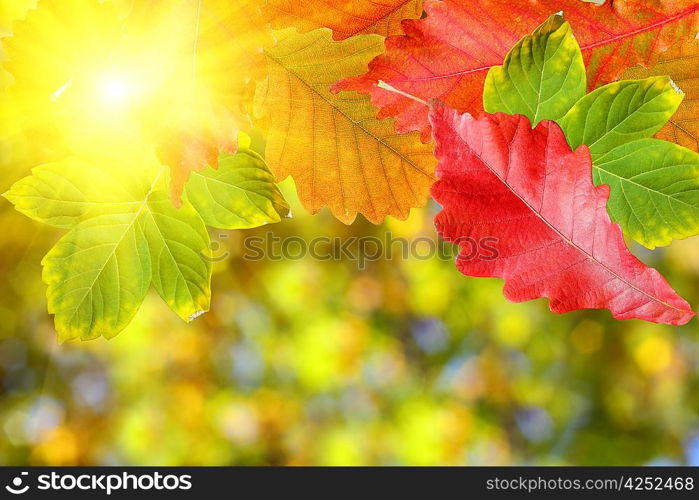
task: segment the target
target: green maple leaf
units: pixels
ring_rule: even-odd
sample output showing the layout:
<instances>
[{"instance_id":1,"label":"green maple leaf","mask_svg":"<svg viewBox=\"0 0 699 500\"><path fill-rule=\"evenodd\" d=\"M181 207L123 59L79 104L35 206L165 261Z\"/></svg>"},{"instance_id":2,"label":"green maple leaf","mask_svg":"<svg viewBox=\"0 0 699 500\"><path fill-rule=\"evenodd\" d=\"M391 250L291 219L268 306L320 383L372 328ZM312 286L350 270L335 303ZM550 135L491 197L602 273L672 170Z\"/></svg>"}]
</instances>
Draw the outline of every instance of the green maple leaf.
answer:
<instances>
[{"instance_id":1,"label":"green maple leaf","mask_svg":"<svg viewBox=\"0 0 699 500\"><path fill-rule=\"evenodd\" d=\"M674 240L699 234L699 154L675 144L650 138L661 129L676 111L684 96L668 77L653 77L642 80L613 82L585 95L581 94L576 80L567 77L570 73L577 75L582 61L577 43L570 33L570 26L555 14L531 35L523 38L511 51L502 66L490 69L484 91L485 111L527 115L534 125L544 119L554 120L561 126L571 147L588 146L592 158L594 183L610 185L610 196L607 208L612 220L619 223L625 233L648 248L667 245Z\"/></svg>"},{"instance_id":2,"label":"green maple leaf","mask_svg":"<svg viewBox=\"0 0 699 500\"><path fill-rule=\"evenodd\" d=\"M55 315L55 325L61 341L79 337L85 340L95 338L102 335L110 339L126 327L138 310L149 287L152 275L151 260L146 239L138 220L139 216L136 212L98 216L79 224L59 241L42 261L44 282L48 285L47 294L49 312Z\"/></svg>"},{"instance_id":3,"label":"green maple leaf","mask_svg":"<svg viewBox=\"0 0 699 500\"><path fill-rule=\"evenodd\" d=\"M72 228L43 259L43 279L47 286L48 310L55 315L55 324L61 340L79 337L85 340L102 336L111 338L125 328L139 309L151 282L160 295L181 318L188 320L208 310L210 301L211 263L205 258L210 242L205 225L191 204L186 202L177 210L169 199L167 184L161 171L147 192L139 196L133 195L116 204L90 197L89 192L103 172L98 169L78 182L76 178L71 185L84 199L76 204L84 213L77 216ZM57 220L65 206L59 195L36 209L50 220ZM32 183L38 184L49 168L56 173L56 165L47 168L39 167L32 176L20 182L22 191L27 192ZM13 186L7 198L26 202ZM56 186L64 186L68 181L65 176ZM52 194L60 195L64 191L58 190Z\"/></svg>"},{"instance_id":4,"label":"green maple leaf","mask_svg":"<svg viewBox=\"0 0 699 500\"><path fill-rule=\"evenodd\" d=\"M205 222L222 227L250 227L278 221L288 214L288 207L261 157L244 148L239 154L222 156L219 170L197 174L198 180L187 186L187 198L178 209L170 201L165 167L126 168L122 164L92 163L73 159L36 167L29 176L19 181L4 195L19 211L40 222L69 230L43 259L43 279L47 285L48 310L55 316L55 324L60 340L79 338L85 340L102 336L111 338L124 329L136 314L151 284L174 312L189 322L210 308L212 264L206 256L211 246ZM217 183L213 189L207 182Z\"/></svg>"},{"instance_id":5,"label":"green maple leaf","mask_svg":"<svg viewBox=\"0 0 699 500\"><path fill-rule=\"evenodd\" d=\"M150 177L156 174L151 170L132 175L130 169L119 169L117 165L108 165L77 159L70 159L59 162L45 164L32 169L32 174L16 182L4 196L14 204L16 210L39 222L61 228L72 228L85 219L101 215L118 214L134 210L145 197L150 189Z\"/></svg>"},{"instance_id":6,"label":"green maple leaf","mask_svg":"<svg viewBox=\"0 0 699 500\"><path fill-rule=\"evenodd\" d=\"M222 156L219 160L219 169L208 168L200 172L192 172L186 187L187 197L208 226L225 229L239 229L255 227L268 223L277 222L289 215L289 207L274 183L274 177L260 155L249 149L249 142L239 140L239 154Z\"/></svg>"}]
</instances>

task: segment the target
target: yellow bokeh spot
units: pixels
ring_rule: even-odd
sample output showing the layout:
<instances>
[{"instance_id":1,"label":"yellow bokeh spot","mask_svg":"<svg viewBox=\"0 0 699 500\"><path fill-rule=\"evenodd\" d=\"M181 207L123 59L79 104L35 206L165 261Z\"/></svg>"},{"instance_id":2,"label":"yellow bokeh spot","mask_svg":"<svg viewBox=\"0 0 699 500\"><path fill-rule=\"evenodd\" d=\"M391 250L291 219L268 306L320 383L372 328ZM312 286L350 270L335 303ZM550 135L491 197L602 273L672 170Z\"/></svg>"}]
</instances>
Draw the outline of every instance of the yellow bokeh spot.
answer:
<instances>
[{"instance_id":1,"label":"yellow bokeh spot","mask_svg":"<svg viewBox=\"0 0 699 500\"><path fill-rule=\"evenodd\" d=\"M499 342L504 345L512 347L519 347L525 344L529 339L531 335L531 321L528 316L520 312L510 311L502 316L497 323L495 329L495 333Z\"/></svg>"},{"instance_id":2,"label":"yellow bokeh spot","mask_svg":"<svg viewBox=\"0 0 699 500\"><path fill-rule=\"evenodd\" d=\"M444 439L446 432L446 413L442 407L427 399L419 398L406 401L399 410L396 423L395 445L402 463L414 465L439 465L444 463L444 448L446 444Z\"/></svg>"},{"instance_id":3,"label":"yellow bokeh spot","mask_svg":"<svg viewBox=\"0 0 699 500\"><path fill-rule=\"evenodd\" d=\"M80 453L78 439L73 431L64 427L58 427L50 432L42 442L34 449L32 459L38 464L45 464L55 466L75 465L78 459Z\"/></svg>"},{"instance_id":4,"label":"yellow bokeh spot","mask_svg":"<svg viewBox=\"0 0 699 500\"><path fill-rule=\"evenodd\" d=\"M672 359L672 348L670 344L666 339L656 336L649 336L640 342L634 351L634 358L640 369L645 373L650 375L658 373L665 370L670 366Z\"/></svg>"},{"instance_id":5,"label":"yellow bokeh spot","mask_svg":"<svg viewBox=\"0 0 699 500\"><path fill-rule=\"evenodd\" d=\"M570 340L576 350L582 354L590 354L600 349L603 339L604 330L602 325L597 322L589 320L583 320L571 333Z\"/></svg>"},{"instance_id":6,"label":"yellow bokeh spot","mask_svg":"<svg viewBox=\"0 0 699 500\"><path fill-rule=\"evenodd\" d=\"M362 465L363 459L363 451L359 444L361 441L361 434L351 429L339 429L322 438L320 454L322 463L329 466L355 466Z\"/></svg>"}]
</instances>

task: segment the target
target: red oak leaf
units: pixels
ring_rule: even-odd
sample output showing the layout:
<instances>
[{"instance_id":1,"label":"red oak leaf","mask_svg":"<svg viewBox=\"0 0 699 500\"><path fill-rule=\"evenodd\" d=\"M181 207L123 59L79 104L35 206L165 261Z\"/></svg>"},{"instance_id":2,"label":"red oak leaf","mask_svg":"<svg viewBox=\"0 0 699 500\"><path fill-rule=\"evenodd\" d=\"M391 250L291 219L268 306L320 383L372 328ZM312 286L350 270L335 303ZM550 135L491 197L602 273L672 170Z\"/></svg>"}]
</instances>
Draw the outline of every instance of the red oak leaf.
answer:
<instances>
[{"instance_id":1,"label":"red oak leaf","mask_svg":"<svg viewBox=\"0 0 699 500\"><path fill-rule=\"evenodd\" d=\"M386 52L371 61L368 73L337 83L334 90L354 90L371 94L373 104L381 109L378 118L397 117L396 127L399 132L421 131L423 140L429 140L429 126L426 108L401 96L377 88L377 83L382 80L407 93L426 99L437 99L461 111L475 113L482 110L482 88L487 71L494 65L500 65L508 51L521 37L531 32L552 14L561 11L571 24L580 44L588 70L589 87L593 88L616 79L627 68L638 63L647 67L654 64L658 56L676 41L694 36L699 26L699 3L694 0L608 0L602 5L572 0L425 0L426 19L403 21L404 35L386 39Z\"/></svg>"},{"instance_id":2,"label":"red oak leaf","mask_svg":"<svg viewBox=\"0 0 699 500\"><path fill-rule=\"evenodd\" d=\"M437 103L429 115L436 143L438 182L432 187L432 195L444 208L435 219L437 230L446 239L462 246L456 265L465 275L505 279L504 294L507 299L517 302L543 297L549 297L551 311L559 313L586 308L608 308L616 319L637 318L655 322L677 325L687 323L694 315L688 303L677 295L658 271L645 265L632 255L626 247L619 226L611 222L606 209L609 192L608 185L594 187L591 175L591 158L586 145L572 152L559 125L545 120L532 130L529 119L521 115L487 114L477 119ZM473 247L480 243L483 251L474 256Z\"/></svg>"}]
</instances>

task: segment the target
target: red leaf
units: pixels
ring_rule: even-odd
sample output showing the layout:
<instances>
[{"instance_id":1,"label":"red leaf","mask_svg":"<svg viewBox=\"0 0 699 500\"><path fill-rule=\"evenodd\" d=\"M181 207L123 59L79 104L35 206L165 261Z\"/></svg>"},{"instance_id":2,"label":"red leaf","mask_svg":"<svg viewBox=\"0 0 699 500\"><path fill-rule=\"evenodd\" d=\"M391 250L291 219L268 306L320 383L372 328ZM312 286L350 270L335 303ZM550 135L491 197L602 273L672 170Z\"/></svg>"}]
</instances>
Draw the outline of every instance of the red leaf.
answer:
<instances>
[{"instance_id":1,"label":"red leaf","mask_svg":"<svg viewBox=\"0 0 699 500\"><path fill-rule=\"evenodd\" d=\"M528 119L522 115L486 114L478 120L438 103L430 112L439 163L437 168L438 182L432 187L432 195L445 209L434 219L438 231L446 240L461 244L457 266L462 273L472 276L499 277L505 280L504 294L507 299L517 302L543 297L549 297L551 311L559 313L585 308L608 308L616 319L638 318L650 321L677 325L687 323L694 315L688 303L677 295L657 270L648 267L632 255L626 247L619 226L611 222L606 209L609 192L607 185L595 187L592 182L590 153L585 145L572 153L559 126L547 120L533 129ZM471 251L480 243L482 251L475 258Z\"/></svg>"},{"instance_id":2,"label":"red leaf","mask_svg":"<svg viewBox=\"0 0 699 500\"><path fill-rule=\"evenodd\" d=\"M659 54L676 41L694 36L699 24L699 3L694 0L608 0L601 6L576 0L425 0L425 9L428 15L424 20L402 22L406 36L395 36L386 40L386 52L372 60L367 74L339 82L334 90L354 90L371 94L373 104L381 109L378 118L397 117L396 127L399 132L420 131L425 142L429 139L429 124L425 107L396 94L389 93L375 86L382 80L407 93L426 99L437 99L461 111L476 113L482 110L482 88L487 71L494 65L500 65L509 49L523 36L531 32L551 14L562 11L570 23L581 46L588 70L589 87L593 88L616 79L628 67L638 63L647 66L654 64Z\"/></svg>"}]
</instances>

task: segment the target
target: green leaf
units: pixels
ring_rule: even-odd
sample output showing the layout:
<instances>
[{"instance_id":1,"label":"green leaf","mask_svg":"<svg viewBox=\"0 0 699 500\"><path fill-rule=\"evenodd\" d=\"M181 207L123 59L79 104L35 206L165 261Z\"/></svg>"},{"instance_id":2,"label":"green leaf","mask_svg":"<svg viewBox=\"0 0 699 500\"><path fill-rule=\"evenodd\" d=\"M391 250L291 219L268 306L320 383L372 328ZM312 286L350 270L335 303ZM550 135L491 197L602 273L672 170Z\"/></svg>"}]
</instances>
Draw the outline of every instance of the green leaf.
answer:
<instances>
[{"instance_id":1,"label":"green leaf","mask_svg":"<svg viewBox=\"0 0 699 500\"><path fill-rule=\"evenodd\" d=\"M484 108L488 113L504 112L510 114L521 114L530 118L533 126L544 120L558 120L586 93L586 73L581 51L568 23L558 14L552 16L531 34L524 37L512 48L506 57L502 66L493 67L488 73L484 89Z\"/></svg>"},{"instance_id":2,"label":"green leaf","mask_svg":"<svg viewBox=\"0 0 699 500\"><path fill-rule=\"evenodd\" d=\"M157 190L148 199L147 210L143 211L141 218L143 230L147 240L151 259L153 285L163 299L183 320L188 322L209 310L211 293L210 286L212 267L210 260L205 257L210 245L210 239L204 223L192 205L185 200L179 209L174 207L166 190Z\"/></svg>"},{"instance_id":3,"label":"green leaf","mask_svg":"<svg viewBox=\"0 0 699 500\"><path fill-rule=\"evenodd\" d=\"M211 263L206 257L210 242L205 224L192 205L186 199L178 210L169 199L166 181L146 166L141 169L115 168L74 161L38 166L30 176L16 183L6 195L18 209L40 221L71 229L45 257L43 277L48 286L47 292L49 311L55 314L55 324L61 340L76 338L91 339L101 335L110 338L126 327L138 309L151 282L164 300L183 320L189 321L207 311L210 305Z\"/></svg>"},{"instance_id":4,"label":"green leaf","mask_svg":"<svg viewBox=\"0 0 699 500\"><path fill-rule=\"evenodd\" d=\"M670 244L673 239L682 239L699 233L699 154L675 144L657 139L643 139L624 144L595 159L593 166L593 176L596 184L608 184L611 189L608 210L613 220L619 223L626 234L650 249Z\"/></svg>"},{"instance_id":5,"label":"green leaf","mask_svg":"<svg viewBox=\"0 0 699 500\"><path fill-rule=\"evenodd\" d=\"M130 175L131 171L124 168L118 169L99 167L94 164L78 160L67 160L59 162L41 165L32 169L32 174L15 183L4 196L13 204L17 210L35 220L55 227L70 228L90 217L111 214L119 214L137 209L144 199L150 188L150 182L141 175Z\"/></svg>"},{"instance_id":6,"label":"green leaf","mask_svg":"<svg viewBox=\"0 0 699 500\"><path fill-rule=\"evenodd\" d=\"M636 140L650 137L660 130L674 113L684 97L669 77L661 76L640 80L615 82L604 86L590 93L577 102L559 122L564 131L570 145L574 149L583 144L587 145L594 159L618 146Z\"/></svg>"},{"instance_id":7,"label":"green leaf","mask_svg":"<svg viewBox=\"0 0 699 500\"><path fill-rule=\"evenodd\" d=\"M150 284L151 268L147 242L137 221L140 212L136 211L131 213L104 215L89 219L79 224L59 241L43 259L43 280L48 286L47 295L49 312L55 314L55 325L61 341L75 338L92 339L102 335L110 339L126 327L140 307Z\"/></svg>"},{"instance_id":8,"label":"green leaf","mask_svg":"<svg viewBox=\"0 0 699 500\"><path fill-rule=\"evenodd\" d=\"M261 156L250 150L243 150L234 155L221 155L218 169L208 168L200 172L193 172L186 186L186 194L188 199L196 209L207 225L224 229L236 229L257 227L264 224L278 222L289 213L289 207L275 183L274 178Z\"/></svg>"},{"instance_id":9,"label":"green leaf","mask_svg":"<svg viewBox=\"0 0 699 500\"><path fill-rule=\"evenodd\" d=\"M46 283L49 312L55 314L55 323L60 339L113 337L126 327L139 308L151 283L172 310L185 321L191 321L210 309L212 264L207 255L210 250L210 240L204 219L212 225L227 229L253 227L280 220L289 213L289 209L262 157L250 149L251 139L243 134L238 138L239 154L221 156L219 169L195 173L179 208L172 205L163 173L167 168L160 165L151 148L139 148L115 155L113 150L97 151L87 159L70 159L33 168L31 175L15 183L4 196L21 212L38 221L70 230L43 259L43 278Z\"/></svg>"}]
</instances>

